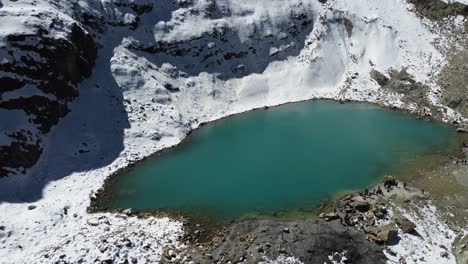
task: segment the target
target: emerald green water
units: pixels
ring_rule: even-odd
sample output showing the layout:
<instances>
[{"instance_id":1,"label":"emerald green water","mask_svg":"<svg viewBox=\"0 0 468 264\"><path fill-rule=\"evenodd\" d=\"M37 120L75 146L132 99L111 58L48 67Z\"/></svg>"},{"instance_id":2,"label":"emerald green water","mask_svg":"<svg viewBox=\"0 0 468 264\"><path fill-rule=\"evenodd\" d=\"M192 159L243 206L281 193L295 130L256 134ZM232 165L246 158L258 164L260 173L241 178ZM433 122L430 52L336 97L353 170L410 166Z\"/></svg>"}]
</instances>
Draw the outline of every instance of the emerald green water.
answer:
<instances>
[{"instance_id":1,"label":"emerald green water","mask_svg":"<svg viewBox=\"0 0 468 264\"><path fill-rule=\"evenodd\" d=\"M263 111L255 111L212 123L194 132L182 146L142 163L114 179L107 188L112 195L103 203L105 208L159 209L182 212L192 216L203 216L219 220L232 219L246 215L306 211L316 208L322 200L331 198L339 192L360 189L373 184L387 174L396 175L413 161L428 154L448 154L451 140L455 138L456 131L443 125L418 119L409 115L365 104L341 104L330 101L315 101L280 106Z\"/></svg>"}]
</instances>

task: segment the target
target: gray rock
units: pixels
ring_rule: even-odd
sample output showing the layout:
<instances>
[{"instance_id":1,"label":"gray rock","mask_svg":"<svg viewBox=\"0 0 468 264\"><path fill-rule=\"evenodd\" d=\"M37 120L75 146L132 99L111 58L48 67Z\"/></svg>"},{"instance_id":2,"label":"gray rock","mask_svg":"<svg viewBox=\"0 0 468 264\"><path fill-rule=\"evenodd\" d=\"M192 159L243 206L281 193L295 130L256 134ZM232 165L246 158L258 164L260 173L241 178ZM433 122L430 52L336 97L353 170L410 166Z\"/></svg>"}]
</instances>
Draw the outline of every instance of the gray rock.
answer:
<instances>
[{"instance_id":1,"label":"gray rock","mask_svg":"<svg viewBox=\"0 0 468 264\"><path fill-rule=\"evenodd\" d=\"M326 213L328 214L323 213L318 216L326 221L330 221L333 220L340 219L340 216L338 214L334 213Z\"/></svg>"},{"instance_id":2,"label":"gray rock","mask_svg":"<svg viewBox=\"0 0 468 264\"><path fill-rule=\"evenodd\" d=\"M416 227L416 224L415 224L405 217L403 216L401 216L401 217L396 220L398 221L396 221L398 225L402 230L405 233L410 233L414 231Z\"/></svg>"},{"instance_id":3,"label":"gray rock","mask_svg":"<svg viewBox=\"0 0 468 264\"><path fill-rule=\"evenodd\" d=\"M384 86L388 84L389 79L384 75L378 71L376 70L372 70L370 74L371 78L375 80L380 86Z\"/></svg>"},{"instance_id":4,"label":"gray rock","mask_svg":"<svg viewBox=\"0 0 468 264\"><path fill-rule=\"evenodd\" d=\"M379 228L377 234L377 241L382 242L386 244L391 244L397 240L398 236L398 231L391 225L385 225L380 227Z\"/></svg>"},{"instance_id":5,"label":"gray rock","mask_svg":"<svg viewBox=\"0 0 468 264\"><path fill-rule=\"evenodd\" d=\"M357 197L353 197L351 205L357 210L361 212L367 212L370 208L370 203L362 198L361 196L355 196Z\"/></svg>"},{"instance_id":6,"label":"gray rock","mask_svg":"<svg viewBox=\"0 0 468 264\"><path fill-rule=\"evenodd\" d=\"M213 248L211 253L214 260L238 259L243 255L246 259L247 263L257 263L262 260L262 255L274 260L281 254L289 254L295 256L305 263L329 263L328 257L336 252L342 252L347 250L346 257L350 263L386 263L386 258L382 251L384 249L375 243L366 240L364 234L356 230L345 227L338 221L326 222L321 220L311 219L291 221L286 222L271 220L248 220L233 224L229 227L220 243ZM194 255L194 261L203 263L203 259L197 259ZM254 239L245 240L246 235ZM294 232L291 230L299 230Z\"/></svg>"}]
</instances>

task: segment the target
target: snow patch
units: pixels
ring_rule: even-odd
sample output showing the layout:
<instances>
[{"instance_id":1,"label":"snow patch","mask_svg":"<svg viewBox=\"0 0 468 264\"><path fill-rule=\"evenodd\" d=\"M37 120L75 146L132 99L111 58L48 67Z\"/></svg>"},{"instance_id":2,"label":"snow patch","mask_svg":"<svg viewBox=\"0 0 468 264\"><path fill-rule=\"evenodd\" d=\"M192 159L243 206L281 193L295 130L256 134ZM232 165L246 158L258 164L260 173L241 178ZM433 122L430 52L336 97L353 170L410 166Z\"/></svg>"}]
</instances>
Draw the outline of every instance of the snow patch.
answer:
<instances>
[{"instance_id":1,"label":"snow patch","mask_svg":"<svg viewBox=\"0 0 468 264\"><path fill-rule=\"evenodd\" d=\"M416 208L415 211L408 211L403 209L399 209L406 218L416 224L416 234L407 234L400 232L399 237L401 238L398 243L389 247L396 255L391 254L387 251L384 252L389 260L388 263L400 263L404 258L408 264L413 263L445 263L449 264L456 263L455 257L452 251L452 247L455 237L455 233L438 217L438 213L436 207L429 203L428 205Z\"/></svg>"},{"instance_id":2,"label":"snow patch","mask_svg":"<svg viewBox=\"0 0 468 264\"><path fill-rule=\"evenodd\" d=\"M279 255L277 259L273 260L271 260L265 256L261 262L258 263L260 264L304 264L299 259L292 256Z\"/></svg>"}]
</instances>

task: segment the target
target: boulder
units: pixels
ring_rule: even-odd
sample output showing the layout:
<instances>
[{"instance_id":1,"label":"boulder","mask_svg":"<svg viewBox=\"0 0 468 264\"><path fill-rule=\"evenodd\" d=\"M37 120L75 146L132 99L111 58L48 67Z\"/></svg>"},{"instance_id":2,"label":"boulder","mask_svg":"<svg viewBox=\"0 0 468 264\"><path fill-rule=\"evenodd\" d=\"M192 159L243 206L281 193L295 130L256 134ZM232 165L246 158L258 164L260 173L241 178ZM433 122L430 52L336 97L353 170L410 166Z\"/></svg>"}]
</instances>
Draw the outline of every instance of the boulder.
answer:
<instances>
[{"instance_id":1,"label":"boulder","mask_svg":"<svg viewBox=\"0 0 468 264\"><path fill-rule=\"evenodd\" d=\"M375 205L372 211L373 211L374 216L378 218L379 219L383 219L387 213L387 209L382 205L378 204L376 205Z\"/></svg>"},{"instance_id":2,"label":"boulder","mask_svg":"<svg viewBox=\"0 0 468 264\"><path fill-rule=\"evenodd\" d=\"M381 227L379 232L377 234L378 238L382 241L387 244L390 244L395 241L398 237L398 232L394 227L390 225L386 225Z\"/></svg>"},{"instance_id":3,"label":"boulder","mask_svg":"<svg viewBox=\"0 0 468 264\"><path fill-rule=\"evenodd\" d=\"M329 221L333 220L340 219L340 216L338 214L334 213L330 213L324 214L326 213L322 213L318 216L321 218L325 220L325 221Z\"/></svg>"},{"instance_id":4,"label":"boulder","mask_svg":"<svg viewBox=\"0 0 468 264\"><path fill-rule=\"evenodd\" d=\"M398 218L396 222L400 228L401 228L404 233L410 233L414 231L416 227L416 224L415 224L405 217L403 216L399 218Z\"/></svg>"},{"instance_id":5,"label":"boulder","mask_svg":"<svg viewBox=\"0 0 468 264\"><path fill-rule=\"evenodd\" d=\"M361 212L367 212L370 208L370 203L367 201L361 196L357 196L352 198L352 201L351 205L357 210Z\"/></svg>"},{"instance_id":6,"label":"boulder","mask_svg":"<svg viewBox=\"0 0 468 264\"><path fill-rule=\"evenodd\" d=\"M388 225L384 225L376 228L372 230L370 230L368 236L370 240L381 243L390 244L396 241L398 237L398 231L393 225L389 224Z\"/></svg>"}]
</instances>

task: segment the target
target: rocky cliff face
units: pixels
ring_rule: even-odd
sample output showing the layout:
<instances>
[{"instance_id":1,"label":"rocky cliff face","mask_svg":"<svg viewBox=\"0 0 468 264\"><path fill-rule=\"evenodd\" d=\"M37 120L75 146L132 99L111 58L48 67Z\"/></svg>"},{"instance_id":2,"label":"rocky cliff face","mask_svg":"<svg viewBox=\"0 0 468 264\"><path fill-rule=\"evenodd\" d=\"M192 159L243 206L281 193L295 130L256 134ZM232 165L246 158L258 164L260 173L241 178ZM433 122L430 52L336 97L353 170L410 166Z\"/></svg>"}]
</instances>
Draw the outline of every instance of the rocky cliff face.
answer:
<instances>
[{"instance_id":1,"label":"rocky cliff face","mask_svg":"<svg viewBox=\"0 0 468 264\"><path fill-rule=\"evenodd\" d=\"M91 74L97 54L97 47L89 31L80 22L65 14L53 3L49 4L29 2L14 3L6 0L0 11L0 56L0 113L2 120L9 120L10 113L16 113L22 116L10 121L7 128L3 130L2 140L0 142L0 177L11 173L22 172L36 163L42 152L42 146L43 136L69 112L68 104L79 95L78 83Z\"/></svg>"},{"instance_id":2,"label":"rocky cliff face","mask_svg":"<svg viewBox=\"0 0 468 264\"><path fill-rule=\"evenodd\" d=\"M121 1L115 4L115 9L109 9L105 2L95 1L4 1L0 5L0 120L5 121L1 127L0 142L0 177L12 174L23 173L37 162L43 150L43 142L50 131L70 110L69 104L80 94L80 81L91 75L97 55L99 34L105 30L106 25L136 27L138 23L137 16L128 13L120 14L119 9L128 9L137 14L142 14L152 9L152 4Z\"/></svg>"}]
</instances>

